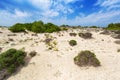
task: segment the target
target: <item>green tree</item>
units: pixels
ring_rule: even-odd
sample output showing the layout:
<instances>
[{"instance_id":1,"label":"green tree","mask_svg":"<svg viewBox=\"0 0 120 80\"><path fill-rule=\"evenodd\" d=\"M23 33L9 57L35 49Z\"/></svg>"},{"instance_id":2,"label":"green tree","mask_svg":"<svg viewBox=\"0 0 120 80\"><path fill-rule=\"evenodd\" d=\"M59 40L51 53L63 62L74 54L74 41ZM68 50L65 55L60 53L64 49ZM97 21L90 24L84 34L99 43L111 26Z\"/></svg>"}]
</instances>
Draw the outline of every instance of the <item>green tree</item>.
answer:
<instances>
[{"instance_id":1,"label":"green tree","mask_svg":"<svg viewBox=\"0 0 120 80\"><path fill-rule=\"evenodd\" d=\"M51 23L48 23L44 25L45 29L45 32L51 33L56 31L60 31L60 28L58 26Z\"/></svg>"},{"instance_id":2,"label":"green tree","mask_svg":"<svg viewBox=\"0 0 120 80\"><path fill-rule=\"evenodd\" d=\"M33 22L31 30L32 31L36 33L43 33L45 31L44 24L42 21L36 21L34 22Z\"/></svg>"}]
</instances>

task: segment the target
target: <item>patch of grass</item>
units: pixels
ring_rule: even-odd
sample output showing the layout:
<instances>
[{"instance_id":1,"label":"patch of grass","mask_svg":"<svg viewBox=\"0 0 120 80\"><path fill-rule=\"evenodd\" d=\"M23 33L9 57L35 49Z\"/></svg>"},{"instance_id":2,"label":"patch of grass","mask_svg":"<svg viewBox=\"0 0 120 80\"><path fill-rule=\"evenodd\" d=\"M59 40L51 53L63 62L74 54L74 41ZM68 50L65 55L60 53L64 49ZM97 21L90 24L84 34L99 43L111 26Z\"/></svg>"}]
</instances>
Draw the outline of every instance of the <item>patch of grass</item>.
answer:
<instances>
[{"instance_id":1,"label":"patch of grass","mask_svg":"<svg viewBox=\"0 0 120 80\"><path fill-rule=\"evenodd\" d=\"M70 40L69 43L72 47L73 46L77 45L77 42L74 40Z\"/></svg>"},{"instance_id":2,"label":"patch of grass","mask_svg":"<svg viewBox=\"0 0 120 80\"><path fill-rule=\"evenodd\" d=\"M74 63L77 65L82 67L83 66L94 66L95 67L100 66L100 61L97 59L95 54L87 50L83 51L81 51L74 59Z\"/></svg>"}]
</instances>

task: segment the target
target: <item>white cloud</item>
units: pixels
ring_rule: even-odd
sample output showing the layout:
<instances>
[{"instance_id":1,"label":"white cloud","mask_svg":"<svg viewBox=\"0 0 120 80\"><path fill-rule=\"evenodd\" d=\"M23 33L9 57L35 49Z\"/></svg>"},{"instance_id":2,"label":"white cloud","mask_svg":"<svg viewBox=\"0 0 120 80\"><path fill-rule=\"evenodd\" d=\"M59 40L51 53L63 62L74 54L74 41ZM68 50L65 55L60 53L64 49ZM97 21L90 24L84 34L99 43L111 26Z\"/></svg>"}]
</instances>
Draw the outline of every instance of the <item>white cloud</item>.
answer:
<instances>
[{"instance_id":1,"label":"white cloud","mask_svg":"<svg viewBox=\"0 0 120 80\"><path fill-rule=\"evenodd\" d=\"M28 2L37 8L43 10L44 11L49 9L51 5L51 0L28 0Z\"/></svg>"},{"instance_id":2,"label":"white cloud","mask_svg":"<svg viewBox=\"0 0 120 80\"><path fill-rule=\"evenodd\" d=\"M25 19L30 16L32 16L26 12L23 12L16 9L15 12L15 14L9 12L4 10L0 11L0 24L3 25L8 26L13 25L13 24L22 22L23 23L29 21Z\"/></svg>"},{"instance_id":3,"label":"white cloud","mask_svg":"<svg viewBox=\"0 0 120 80\"><path fill-rule=\"evenodd\" d=\"M19 10L15 9L15 13L14 17L26 17L30 16L30 14L26 12L23 12Z\"/></svg>"},{"instance_id":4,"label":"white cloud","mask_svg":"<svg viewBox=\"0 0 120 80\"><path fill-rule=\"evenodd\" d=\"M44 17L49 17L47 18L51 17L49 18L54 17L55 17L59 15L59 12L53 10L49 10L44 13L42 13L43 18Z\"/></svg>"},{"instance_id":5,"label":"white cloud","mask_svg":"<svg viewBox=\"0 0 120 80\"><path fill-rule=\"evenodd\" d=\"M120 6L117 4L120 4L120 0L98 0L96 4L94 5L100 5L102 7L107 8L105 9L109 10L117 8L120 8Z\"/></svg>"},{"instance_id":6,"label":"white cloud","mask_svg":"<svg viewBox=\"0 0 120 80\"><path fill-rule=\"evenodd\" d=\"M120 3L120 0L106 0L100 5L103 6L111 6L117 4L115 3Z\"/></svg>"},{"instance_id":7,"label":"white cloud","mask_svg":"<svg viewBox=\"0 0 120 80\"><path fill-rule=\"evenodd\" d=\"M120 18L120 16L118 19L118 17L120 13L120 11L116 12L112 12L100 13L93 13L87 16L86 16L82 13L80 13L80 15L73 19L68 19L65 17L63 17L59 19L54 20L48 19L48 22L51 22L61 25L62 22L62 24L75 25L81 25L88 26L93 25L104 26L110 23L117 22L119 22ZM80 16L83 15L82 17Z\"/></svg>"}]
</instances>

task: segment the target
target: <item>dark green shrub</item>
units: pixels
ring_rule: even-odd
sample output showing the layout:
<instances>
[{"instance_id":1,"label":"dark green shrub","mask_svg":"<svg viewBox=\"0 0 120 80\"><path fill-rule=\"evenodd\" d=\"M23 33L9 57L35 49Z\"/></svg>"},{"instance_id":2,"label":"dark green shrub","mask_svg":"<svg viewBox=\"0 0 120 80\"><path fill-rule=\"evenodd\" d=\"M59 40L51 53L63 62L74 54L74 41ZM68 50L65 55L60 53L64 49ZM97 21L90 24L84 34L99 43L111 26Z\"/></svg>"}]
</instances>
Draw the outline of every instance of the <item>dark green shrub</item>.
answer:
<instances>
[{"instance_id":1,"label":"dark green shrub","mask_svg":"<svg viewBox=\"0 0 120 80\"><path fill-rule=\"evenodd\" d=\"M120 23L113 23L115 24L112 23L108 25L109 26L105 28L108 30L120 30Z\"/></svg>"},{"instance_id":2,"label":"dark green shrub","mask_svg":"<svg viewBox=\"0 0 120 80\"><path fill-rule=\"evenodd\" d=\"M90 26L90 28L99 28L96 26Z\"/></svg>"},{"instance_id":3,"label":"dark green shrub","mask_svg":"<svg viewBox=\"0 0 120 80\"><path fill-rule=\"evenodd\" d=\"M61 30L58 26L51 23L48 23L44 25L45 29L45 32L52 33L52 32L56 32Z\"/></svg>"},{"instance_id":4,"label":"dark green shrub","mask_svg":"<svg viewBox=\"0 0 120 80\"><path fill-rule=\"evenodd\" d=\"M74 63L79 66L94 66L95 67L100 66L100 63L98 59L97 59L95 54L91 52L86 50L87 51L81 51L74 59Z\"/></svg>"},{"instance_id":5,"label":"dark green shrub","mask_svg":"<svg viewBox=\"0 0 120 80\"><path fill-rule=\"evenodd\" d=\"M14 25L9 28L10 31L13 32L25 32L25 28L24 24L18 23Z\"/></svg>"},{"instance_id":6,"label":"dark green shrub","mask_svg":"<svg viewBox=\"0 0 120 80\"><path fill-rule=\"evenodd\" d=\"M25 63L24 58L26 57L26 53L23 51L14 49L10 49L0 54L0 70L6 69L9 73L13 73L19 66L24 64Z\"/></svg>"},{"instance_id":7,"label":"dark green shrub","mask_svg":"<svg viewBox=\"0 0 120 80\"><path fill-rule=\"evenodd\" d=\"M81 38L88 39L92 38L92 34L88 32L86 33L80 33L78 34Z\"/></svg>"},{"instance_id":8,"label":"dark green shrub","mask_svg":"<svg viewBox=\"0 0 120 80\"><path fill-rule=\"evenodd\" d=\"M44 23L41 21L35 21L37 22L33 22L32 26L31 31L37 33L43 33L45 30Z\"/></svg>"},{"instance_id":9,"label":"dark green shrub","mask_svg":"<svg viewBox=\"0 0 120 80\"><path fill-rule=\"evenodd\" d=\"M32 23L27 23L21 24L23 23L18 23L10 27L9 30L13 32L25 32L27 30L37 33L42 33L46 32L50 33L62 30L56 25L51 23L44 24L42 21L36 21Z\"/></svg>"},{"instance_id":10,"label":"dark green shrub","mask_svg":"<svg viewBox=\"0 0 120 80\"><path fill-rule=\"evenodd\" d=\"M73 46L77 45L77 42L74 40L70 40L69 43L72 47Z\"/></svg>"}]
</instances>

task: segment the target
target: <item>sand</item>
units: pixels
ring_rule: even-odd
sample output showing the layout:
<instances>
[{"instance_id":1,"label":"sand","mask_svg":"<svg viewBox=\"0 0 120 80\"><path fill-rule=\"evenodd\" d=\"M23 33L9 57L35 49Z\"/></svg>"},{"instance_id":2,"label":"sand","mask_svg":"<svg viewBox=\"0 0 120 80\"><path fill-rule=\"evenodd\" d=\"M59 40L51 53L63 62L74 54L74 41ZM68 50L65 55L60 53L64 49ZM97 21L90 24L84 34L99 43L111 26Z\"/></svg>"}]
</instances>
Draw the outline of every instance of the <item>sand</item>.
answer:
<instances>
[{"instance_id":1,"label":"sand","mask_svg":"<svg viewBox=\"0 0 120 80\"><path fill-rule=\"evenodd\" d=\"M9 34L13 34L13 33L8 31L5 27L5 29L1 29L0 27L0 31L4 33L0 33L0 47L4 48L3 49L2 52L10 48L13 48L20 49L24 47L26 52L29 52L35 50L37 53L37 55L31 59L27 66L25 66L16 73L12 75L6 80L120 80L120 75L119 77L120 71L120 52L117 52L118 49L120 49L120 45L114 43L115 40L117 40L113 38L109 35L104 35L99 33L103 30L97 31L91 30L92 35L93 33L93 38L91 39L86 40L82 38L81 39L78 35L75 37L69 35L70 32L74 32L78 33L87 30L75 29L66 31L62 31L58 33L53 33L49 34L56 38L54 40L58 43L56 46L57 49L58 47L58 51L50 50L47 49L45 42L43 42L45 38L45 33L41 34L38 34L38 36L32 36L30 35L34 33L29 33L24 35L24 33L16 33L17 36L6 36ZM80 67L74 64L74 62L73 58L82 50L89 50L95 53L96 57L98 58L101 63L101 66L99 67ZM73 47L69 45L68 41L73 39L77 41L77 45ZM9 43L7 43L5 42L9 40L9 38L11 38L15 41L9 41ZM63 33L63 37L62 35Z\"/></svg>"}]
</instances>

